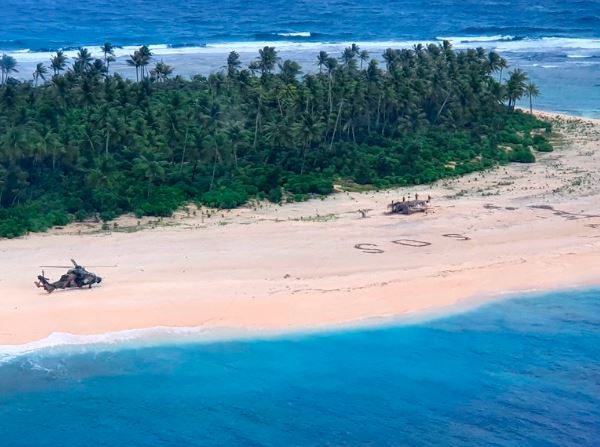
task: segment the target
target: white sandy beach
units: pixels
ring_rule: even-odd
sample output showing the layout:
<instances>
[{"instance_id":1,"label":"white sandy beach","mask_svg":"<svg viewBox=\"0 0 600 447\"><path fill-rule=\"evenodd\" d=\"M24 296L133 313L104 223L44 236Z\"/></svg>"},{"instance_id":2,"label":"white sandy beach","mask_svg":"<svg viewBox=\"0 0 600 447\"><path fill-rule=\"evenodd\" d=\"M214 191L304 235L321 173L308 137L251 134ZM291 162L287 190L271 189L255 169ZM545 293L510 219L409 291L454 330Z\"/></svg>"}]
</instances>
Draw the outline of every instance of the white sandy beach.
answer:
<instances>
[{"instance_id":1,"label":"white sandy beach","mask_svg":"<svg viewBox=\"0 0 600 447\"><path fill-rule=\"evenodd\" d=\"M13 240L0 240L0 345L16 345L44 338L55 332L87 334L162 326L176 327L233 328L283 331L355 323L362 320L444 308L472 298L491 299L505 293L600 284L600 122L544 114L556 120L555 152L537 155L539 162L529 165L514 164L429 186L368 193L340 192L322 200L281 206L266 204L229 211L181 211L174 218L155 223L145 218L140 227L155 226L138 231L136 218L120 218L116 231L101 231L98 224L81 224ZM115 265L119 268L89 268L105 278L101 286L90 290L57 291L49 295L32 285L41 265L66 263L73 257L83 265ZM431 210L426 214L407 216L384 216L387 203L413 193L433 196ZM377 252L369 254L355 244L376 244ZM46 269L46 274L53 279L63 271ZM365 219L359 217L358 209L370 209ZM431 244L417 248L412 241L421 241Z\"/></svg>"}]
</instances>

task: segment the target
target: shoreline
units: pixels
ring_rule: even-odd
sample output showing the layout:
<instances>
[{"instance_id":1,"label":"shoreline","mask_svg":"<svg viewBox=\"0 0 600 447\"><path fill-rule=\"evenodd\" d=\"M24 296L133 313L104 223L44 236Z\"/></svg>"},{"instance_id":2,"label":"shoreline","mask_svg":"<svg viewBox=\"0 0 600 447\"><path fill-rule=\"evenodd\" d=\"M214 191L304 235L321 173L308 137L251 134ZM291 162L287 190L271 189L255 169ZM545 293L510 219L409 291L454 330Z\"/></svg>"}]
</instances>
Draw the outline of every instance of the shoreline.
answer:
<instances>
[{"instance_id":1,"label":"shoreline","mask_svg":"<svg viewBox=\"0 0 600 447\"><path fill-rule=\"evenodd\" d=\"M600 171L600 121L554 114L557 129L555 153L537 154L538 162L531 165L512 164L431 185L361 193L340 192L326 198L282 206L261 203L230 211L182 213L155 224L155 230L135 231L135 218L119 218L119 228L133 227L135 232L102 232L81 224L13 240L0 240L0 291L0 350L47 338L52 333L99 336L121 331L148 330L155 327L190 328L209 331L229 329L253 332L292 333L350 327L364 320L405 318L453 308L473 299L483 304L536 288L538 292L600 285L600 183L597 178ZM106 279L98 289L76 291L58 291L48 296L31 285L38 265L62 263L72 257L84 265L119 265L118 269L93 269ZM381 214L389 201L414 192L433 197L431 213L409 216L388 216ZM378 254L355 248L355 244L377 244ZM401 244L402 239L424 241L431 245L418 247ZM358 209L371 209L366 219L359 218ZM459 233L469 240L448 236Z\"/></svg>"},{"instance_id":2,"label":"shoreline","mask_svg":"<svg viewBox=\"0 0 600 447\"><path fill-rule=\"evenodd\" d=\"M542 299L548 295L600 289L600 282L592 284L586 284L563 288L522 290L515 292L506 292L486 297L469 297L443 307L400 315L372 317L320 327L307 327L282 330L249 330L245 328L206 328L202 326L190 327L176 327L159 326L93 334L52 333L46 338L13 345L0 345L0 365L30 354L46 354L53 355L86 353L90 351L99 352L111 352L123 349L141 349L175 345L204 344L267 341L276 339L299 338L340 333L350 331L374 331L401 326L419 325L440 319L451 318L508 300L531 299Z\"/></svg>"}]
</instances>

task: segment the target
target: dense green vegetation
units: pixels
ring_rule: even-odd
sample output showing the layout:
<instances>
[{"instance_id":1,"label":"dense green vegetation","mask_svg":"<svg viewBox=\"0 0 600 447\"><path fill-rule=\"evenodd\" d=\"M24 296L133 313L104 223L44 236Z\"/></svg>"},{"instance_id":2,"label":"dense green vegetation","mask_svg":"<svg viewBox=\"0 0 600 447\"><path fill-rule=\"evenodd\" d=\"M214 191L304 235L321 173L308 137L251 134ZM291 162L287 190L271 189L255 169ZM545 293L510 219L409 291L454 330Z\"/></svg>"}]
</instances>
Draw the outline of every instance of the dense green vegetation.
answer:
<instances>
[{"instance_id":1,"label":"dense green vegetation","mask_svg":"<svg viewBox=\"0 0 600 447\"><path fill-rule=\"evenodd\" d=\"M527 94L538 94L522 71L514 70L503 83L501 79L506 62L495 53L481 49L456 52L445 41L442 45L416 46L411 50L386 50L383 55L384 68L353 44L337 59L322 51L317 58L315 73L302 76L297 62L279 60L275 48L265 47L248 67L242 67L238 55L232 51L222 72L205 77L171 78L173 69L161 61L149 70L153 54L144 45L127 60L135 72L135 81L109 73L113 52L111 44L104 44L104 59L95 59L83 48L71 65L60 50L51 60L50 69L39 63L31 82L17 82L9 76L17 69L9 55L0 60L0 236L11 237L99 214L105 221L124 213L165 216L189 200L221 208L237 207L252 197L265 198L274 202L302 200L311 194L328 194L334 182L351 182L379 187L424 183L477 170L508 161L532 162L535 158L530 149L552 150L543 136L531 137L531 129L550 126L514 108L516 100Z\"/></svg>"}]
</instances>

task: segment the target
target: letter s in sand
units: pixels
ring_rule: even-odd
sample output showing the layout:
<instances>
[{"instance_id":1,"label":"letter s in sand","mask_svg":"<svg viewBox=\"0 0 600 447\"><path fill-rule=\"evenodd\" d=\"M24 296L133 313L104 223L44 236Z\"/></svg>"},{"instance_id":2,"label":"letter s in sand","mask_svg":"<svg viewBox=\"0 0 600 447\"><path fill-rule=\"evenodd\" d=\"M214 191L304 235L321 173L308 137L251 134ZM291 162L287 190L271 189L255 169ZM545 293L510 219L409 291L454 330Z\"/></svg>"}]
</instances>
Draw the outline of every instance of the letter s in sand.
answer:
<instances>
[{"instance_id":1,"label":"letter s in sand","mask_svg":"<svg viewBox=\"0 0 600 447\"><path fill-rule=\"evenodd\" d=\"M377 244L372 244L362 243L360 244L355 244L354 248L361 250L365 253L377 254L384 253L384 250L382 250L378 248L367 248L370 247L377 247Z\"/></svg>"}]
</instances>

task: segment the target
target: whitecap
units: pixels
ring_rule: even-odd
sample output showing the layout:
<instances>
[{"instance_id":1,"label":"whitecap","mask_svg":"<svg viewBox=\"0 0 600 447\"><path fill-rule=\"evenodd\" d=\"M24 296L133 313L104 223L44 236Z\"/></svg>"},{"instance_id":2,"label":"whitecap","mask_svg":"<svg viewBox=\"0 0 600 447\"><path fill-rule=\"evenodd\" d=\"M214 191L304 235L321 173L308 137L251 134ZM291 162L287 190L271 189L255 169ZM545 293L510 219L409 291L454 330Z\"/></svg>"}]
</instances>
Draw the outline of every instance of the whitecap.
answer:
<instances>
[{"instance_id":1,"label":"whitecap","mask_svg":"<svg viewBox=\"0 0 600 447\"><path fill-rule=\"evenodd\" d=\"M311 32L305 31L301 31L303 32L289 32L277 33L277 35L284 37L310 37L312 36Z\"/></svg>"}]
</instances>

